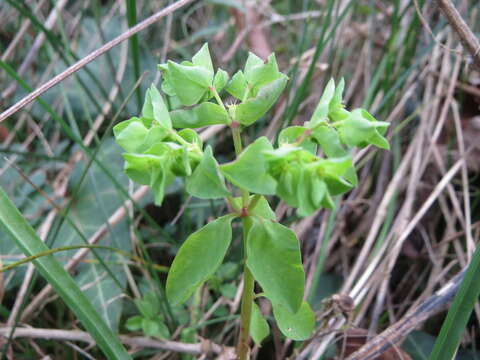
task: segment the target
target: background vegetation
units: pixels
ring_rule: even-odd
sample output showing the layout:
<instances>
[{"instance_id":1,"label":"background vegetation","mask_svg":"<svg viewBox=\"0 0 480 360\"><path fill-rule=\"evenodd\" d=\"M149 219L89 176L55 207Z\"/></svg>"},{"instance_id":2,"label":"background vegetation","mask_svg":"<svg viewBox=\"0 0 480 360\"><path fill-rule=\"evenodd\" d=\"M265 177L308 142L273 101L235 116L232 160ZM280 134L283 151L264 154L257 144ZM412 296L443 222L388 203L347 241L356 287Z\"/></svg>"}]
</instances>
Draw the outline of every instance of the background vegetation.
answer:
<instances>
[{"instance_id":1,"label":"background vegetation","mask_svg":"<svg viewBox=\"0 0 480 360\"><path fill-rule=\"evenodd\" d=\"M368 148L354 154L359 173L359 187L337 201L337 211L322 211L302 220L282 203L274 204L283 223L293 224L300 238L307 277L307 294L319 321L314 339L301 343L284 342L278 329L252 354L255 359L297 359L344 358L376 334L409 318L405 341L382 355L384 359L427 359L445 318L449 298L443 297L429 309L417 308L464 269L472 257L479 237L480 74L435 3L421 0L301 0L242 1L224 0L197 0L185 5L94 60L0 124L0 185L50 249L89 243L110 248L61 250L54 257L69 269L76 282L112 331L119 334L128 351L137 359L229 358L238 327L240 242L216 275L185 307L171 308L164 299L165 273L184 238L226 208L224 203L189 198L178 183L172 185L161 208L153 206L152 194L130 182L123 173L121 151L112 139L112 125L139 113L144 92L152 82L158 83L157 62L189 58L207 41L216 65L232 72L242 66L249 50L264 58L274 50L281 70L291 78L277 107L247 131L252 138L263 134L272 139L280 128L308 120L328 79L345 77L347 106L368 108L377 119L392 123L387 133L392 146L391 152ZM49 1L0 1L0 107L2 112L67 67L174 1ZM53 358L58 359L105 358L66 304L28 262L0 274L0 354L9 359ZM458 359L477 359L480 308L477 304L462 338ZM227 161L233 153L228 129L215 126L203 129L202 136ZM8 231L0 230L0 265L7 266L25 257ZM480 8L476 0L458 0L454 4L474 32L480 32Z\"/></svg>"}]
</instances>

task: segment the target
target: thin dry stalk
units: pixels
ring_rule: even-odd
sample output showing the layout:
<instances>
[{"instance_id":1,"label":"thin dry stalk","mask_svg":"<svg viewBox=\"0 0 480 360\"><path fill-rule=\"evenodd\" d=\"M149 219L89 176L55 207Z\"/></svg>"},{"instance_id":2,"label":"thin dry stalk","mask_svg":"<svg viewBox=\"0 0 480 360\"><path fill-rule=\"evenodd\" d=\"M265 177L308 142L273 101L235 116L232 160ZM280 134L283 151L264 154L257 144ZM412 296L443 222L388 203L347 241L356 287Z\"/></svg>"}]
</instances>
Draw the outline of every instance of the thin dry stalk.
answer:
<instances>
[{"instance_id":1,"label":"thin dry stalk","mask_svg":"<svg viewBox=\"0 0 480 360\"><path fill-rule=\"evenodd\" d=\"M120 35L109 42L72 65L64 71L47 82L22 99L2 113L0 115L0 123L33 101L49 89L70 76L95 59L127 39L151 25L163 17L194 1L195 0L179 0L156 13Z\"/></svg>"},{"instance_id":2,"label":"thin dry stalk","mask_svg":"<svg viewBox=\"0 0 480 360\"><path fill-rule=\"evenodd\" d=\"M354 353L349 356L346 360L368 360L377 358L387 350L399 343L412 331L418 327L426 320L445 309L457 292L464 275L465 269L451 280L448 284L443 287L432 296L423 302L418 306L410 310L407 315L367 343Z\"/></svg>"},{"instance_id":3,"label":"thin dry stalk","mask_svg":"<svg viewBox=\"0 0 480 360\"><path fill-rule=\"evenodd\" d=\"M196 355L212 353L221 354L230 351L230 348L219 345L206 340L196 344L184 343L172 341L156 340L146 337L133 337L121 335L120 340L126 345L136 348L147 348L171 351ZM95 344L94 339L87 332L76 330L63 330L35 328L22 328L16 327L13 338L25 338L68 341L75 341L87 343L91 346ZM0 330L0 336L6 337L13 329L9 327L2 327Z\"/></svg>"},{"instance_id":4,"label":"thin dry stalk","mask_svg":"<svg viewBox=\"0 0 480 360\"><path fill-rule=\"evenodd\" d=\"M447 20L458 35L462 43L473 58L473 61L477 68L480 69L480 43L473 32L469 27L457 10L454 5L450 0L437 0L437 4L440 10L446 18Z\"/></svg>"}]
</instances>

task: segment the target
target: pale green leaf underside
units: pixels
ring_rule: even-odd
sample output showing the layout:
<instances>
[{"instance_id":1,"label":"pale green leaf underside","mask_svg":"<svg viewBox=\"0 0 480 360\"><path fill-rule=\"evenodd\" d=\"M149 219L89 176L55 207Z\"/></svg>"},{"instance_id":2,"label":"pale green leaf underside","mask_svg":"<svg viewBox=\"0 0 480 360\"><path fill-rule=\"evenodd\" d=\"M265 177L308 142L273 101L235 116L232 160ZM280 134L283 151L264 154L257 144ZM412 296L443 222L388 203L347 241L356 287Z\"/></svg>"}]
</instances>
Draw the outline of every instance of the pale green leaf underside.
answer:
<instances>
[{"instance_id":1,"label":"pale green leaf underside","mask_svg":"<svg viewBox=\"0 0 480 360\"><path fill-rule=\"evenodd\" d=\"M230 244L232 235L231 222L235 216L230 214L219 218L209 223L188 237L180 248L170 268L166 285L166 292L169 302L173 305L185 302L193 293L193 292L214 274L222 262Z\"/></svg>"},{"instance_id":2,"label":"pale green leaf underside","mask_svg":"<svg viewBox=\"0 0 480 360\"><path fill-rule=\"evenodd\" d=\"M283 305L292 312L296 312L301 305L304 289L304 271L302 266L300 249L298 240L294 232L288 228L276 222L268 220L252 218L252 226L247 237L247 266L251 271L255 279L261 286L267 298L274 303Z\"/></svg>"}]
</instances>

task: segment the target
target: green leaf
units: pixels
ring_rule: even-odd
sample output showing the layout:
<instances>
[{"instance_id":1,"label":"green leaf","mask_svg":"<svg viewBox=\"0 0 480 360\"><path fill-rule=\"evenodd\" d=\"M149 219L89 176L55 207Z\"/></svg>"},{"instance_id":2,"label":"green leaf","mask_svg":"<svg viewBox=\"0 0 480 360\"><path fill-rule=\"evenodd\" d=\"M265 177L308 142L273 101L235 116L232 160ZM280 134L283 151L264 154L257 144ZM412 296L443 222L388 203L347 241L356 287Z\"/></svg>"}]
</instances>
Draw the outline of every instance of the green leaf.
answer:
<instances>
[{"instance_id":1,"label":"green leaf","mask_svg":"<svg viewBox=\"0 0 480 360\"><path fill-rule=\"evenodd\" d=\"M135 304L140 312L144 317L150 318L154 318L159 312L159 305L158 301L153 301L149 298L154 294L150 293L146 295L150 295L141 299L137 299L135 300Z\"/></svg>"},{"instance_id":2,"label":"green leaf","mask_svg":"<svg viewBox=\"0 0 480 360\"><path fill-rule=\"evenodd\" d=\"M189 143L192 144L196 144L200 150L201 149L203 148L203 142L197 132L191 129L186 128L188 129L183 129L176 133Z\"/></svg>"},{"instance_id":3,"label":"green leaf","mask_svg":"<svg viewBox=\"0 0 480 360\"><path fill-rule=\"evenodd\" d=\"M335 129L325 124L316 127L312 132L312 138L318 143L320 147L327 157L340 157L344 156L348 154L348 152L340 142L340 138L338 133Z\"/></svg>"},{"instance_id":4,"label":"green leaf","mask_svg":"<svg viewBox=\"0 0 480 360\"><path fill-rule=\"evenodd\" d=\"M147 185L152 185L155 180L157 175L158 169L161 169L167 157L155 156L157 155L146 154L124 153L123 156L125 160L125 166L124 170L128 177L134 181L140 184Z\"/></svg>"},{"instance_id":5,"label":"green leaf","mask_svg":"<svg viewBox=\"0 0 480 360\"><path fill-rule=\"evenodd\" d=\"M285 203L292 207L299 207L298 193L297 195L298 189L301 186L299 182L301 178L301 174L303 171L301 166L292 166L284 171L283 170L277 178L278 184L276 191L276 195L280 197Z\"/></svg>"},{"instance_id":6,"label":"green leaf","mask_svg":"<svg viewBox=\"0 0 480 360\"><path fill-rule=\"evenodd\" d=\"M295 312L299 309L302 301L304 289L304 271L302 266L300 249L298 240L294 232L288 228L278 223L254 217L252 220L252 226L247 236L247 258L246 262L255 279L261 286L267 298L274 303L286 306L290 311Z\"/></svg>"},{"instance_id":7,"label":"green leaf","mask_svg":"<svg viewBox=\"0 0 480 360\"><path fill-rule=\"evenodd\" d=\"M297 210L298 215L304 217L310 215L323 206L330 207L330 202L328 198L328 191L325 183L316 173L309 169L300 172L298 182L297 194L298 212Z\"/></svg>"},{"instance_id":8,"label":"green leaf","mask_svg":"<svg viewBox=\"0 0 480 360\"><path fill-rule=\"evenodd\" d=\"M273 310L274 316L281 331L288 338L298 341L306 340L311 337L315 326L315 315L307 302L303 301L298 311L296 312L292 312L287 308L280 304L273 304Z\"/></svg>"},{"instance_id":9,"label":"green leaf","mask_svg":"<svg viewBox=\"0 0 480 360\"><path fill-rule=\"evenodd\" d=\"M208 43L205 43L201 48L192 58L192 63L195 65L200 66L207 70L207 71L213 75L214 70L210 54L209 52Z\"/></svg>"},{"instance_id":10,"label":"green leaf","mask_svg":"<svg viewBox=\"0 0 480 360\"><path fill-rule=\"evenodd\" d=\"M204 95L212 84L213 78L213 73L211 73L203 67L191 65L182 65L169 61L167 64L167 69L166 78L170 87L174 90L175 94L179 99L183 105L190 106L196 104Z\"/></svg>"},{"instance_id":11,"label":"green leaf","mask_svg":"<svg viewBox=\"0 0 480 360\"><path fill-rule=\"evenodd\" d=\"M162 141L169 134L169 130L166 128L158 125L150 119L133 117L116 125L113 129L116 140L117 143L128 152L142 152L146 150L154 144Z\"/></svg>"},{"instance_id":12,"label":"green leaf","mask_svg":"<svg viewBox=\"0 0 480 360\"><path fill-rule=\"evenodd\" d=\"M386 144L388 150L388 142L380 140L384 138L380 134L377 129L384 129L389 126L389 123L377 121L364 109L354 109L346 119L335 123L339 133L341 141L350 147L357 146L364 146L373 142L377 145L385 146Z\"/></svg>"},{"instance_id":13,"label":"green leaf","mask_svg":"<svg viewBox=\"0 0 480 360\"><path fill-rule=\"evenodd\" d=\"M478 281L480 273L480 246L477 246L469 265L465 271L463 279L455 296L446 317L434 346L433 350L428 360L448 360L453 359L459 346L466 327L478 298L480 294L480 282Z\"/></svg>"},{"instance_id":14,"label":"green leaf","mask_svg":"<svg viewBox=\"0 0 480 360\"><path fill-rule=\"evenodd\" d=\"M181 303L187 300L192 293L214 274L222 262L231 241L232 232L231 227L231 222L235 216L231 214L219 218L209 223L194 233L189 236L179 250L170 268L167 279L166 286L166 292L169 302L173 305Z\"/></svg>"},{"instance_id":15,"label":"green leaf","mask_svg":"<svg viewBox=\"0 0 480 360\"><path fill-rule=\"evenodd\" d=\"M332 77L327 84L324 90L317 106L308 124L309 128L312 128L323 122L327 121L331 102L334 97L335 91L335 83Z\"/></svg>"},{"instance_id":16,"label":"green leaf","mask_svg":"<svg viewBox=\"0 0 480 360\"><path fill-rule=\"evenodd\" d=\"M286 128L281 131L278 137L278 142L280 146L287 144L293 144L299 141L299 139L304 138L298 146L308 151L313 154L316 154L317 150L316 144L310 140L309 141L309 136L305 136L305 131L310 131L306 127L300 126L291 126Z\"/></svg>"},{"instance_id":17,"label":"green leaf","mask_svg":"<svg viewBox=\"0 0 480 360\"><path fill-rule=\"evenodd\" d=\"M171 159L166 156L160 156L149 154L137 154L125 153L123 156L125 160L125 172L129 178L140 184L149 185L154 193L155 202L156 206L162 203L166 186L167 186L173 181L174 177L170 170ZM156 148L165 144L157 144Z\"/></svg>"},{"instance_id":18,"label":"green leaf","mask_svg":"<svg viewBox=\"0 0 480 360\"><path fill-rule=\"evenodd\" d=\"M168 80L168 76L164 74L161 85L161 90L166 94L171 97L176 97L176 93L175 90ZM168 69L168 67L166 66L162 69L164 69L164 71ZM160 66L159 64L159 68L160 70Z\"/></svg>"},{"instance_id":19,"label":"green leaf","mask_svg":"<svg viewBox=\"0 0 480 360\"><path fill-rule=\"evenodd\" d=\"M116 125L113 129L114 134L117 142L125 151L130 152L139 152L148 134L148 130L141 119L135 117L129 120L124 121Z\"/></svg>"},{"instance_id":20,"label":"green leaf","mask_svg":"<svg viewBox=\"0 0 480 360\"><path fill-rule=\"evenodd\" d=\"M243 99L247 90L247 82L244 73L240 70L239 69L234 75L228 83L225 89L225 90L233 96L240 100L244 100Z\"/></svg>"},{"instance_id":21,"label":"green leaf","mask_svg":"<svg viewBox=\"0 0 480 360\"><path fill-rule=\"evenodd\" d=\"M33 260L33 264L40 273L49 283L63 300L71 311L75 314L104 353L107 359L132 359L126 351L118 338L106 324L85 295L72 278L63 268L53 255L46 255ZM33 256L49 250L42 240L37 236L35 232L5 193L0 187L0 222L15 241L17 245L26 256Z\"/></svg>"},{"instance_id":22,"label":"green leaf","mask_svg":"<svg viewBox=\"0 0 480 360\"><path fill-rule=\"evenodd\" d=\"M228 73L224 70L220 68L219 68L216 73L214 79L213 84L217 92L220 93L227 83L229 79L229 77Z\"/></svg>"},{"instance_id":23,"label":"green leaf","mask_svg":"<svg viewBox=\"0 0 480 360\"><path fill-rule=\"evenodd\" d=\"M254 74L253 73L254 69L260 67L264 65L264 61L259 57L253 53L249 52L247 60L245 64L245 66L244 70L245 76L248 82L251 82L252 79Z\"/></svg>"},{"instance_id":24,"label":"green leaf","mask_svg":"<svg viewBox=\"0 0 480 360\"><path fill-rule=\"evenodd\" d=\"M329 119L333 122L341 121L349 116L349 111L345 110L342 101L343 92L344 88L344 79L342 78L335 90L335 93L329 107Z\"/></svg>"},{"instance_id":25,"label":"green leaf","mask_svg":"<svg viewBox=\"0 0 480 360\"><path fill-rule=\"evenodd\" d=\"M275 103L285 87L288 80L287 76L282 74L281 77L260 88L257 95L236 106L235 111L235 119L243 125L247 126L250 125L263 116Z\"/></svg>"},{"instance_id":26,"label":"green leaf","mask_svg":"<svg viewBox=\"0 0 480 360\"><path fill-rule=\"evenodd\" d=\"M227 283L220 286L220 291L221 295L228 299L232 299L232 301L235 297L237 292L237 287L235 284L231 283Z\"/></svg>"},{"instance_id":27,"label":"green leaf","mask_svg":"<svg viewBox=\"0 0 480 360\"><path fill-rule=\"evenodd\" d=\"M267 322L263 317L260 310L255 302L253 302L252 307L251 319L250 328L250 334L256 345L260 346L262 341L269 335L270 331L269 326Z\"/></svg>"},{"instance_id":28,"label":"green leaf","mask_svg":"<svg viewBox=\"0 0 480 360\"><path fill-rule=\"evenodd\" d=\"M175 128L195 128L217 124L228 124L229 122L228 115L224 108L217 104L210 102L204 102L190 109L172 111L170 114Z\"/></svg>"},{"instance_id":29,"label":"green leaf","mask_svg":"<svg viewBox=\"0 0 480 360\"><path fill-rule=\"evenodd\" d=\"M343 176L347 171L347 170L353 166L353 162L352 157L349 155L344 157L325 159L321 159L316 162L315 166L317 170L322 177L331 177L335 178Z\"/></svg>"},{"instance_id":30,"label":"green leaf","mask_svg":"<svg viewBox=\"0 0 480 360\"><path fill-rule=\"evenodd\" d=\"M373 135L368 140L369 143L377 147L382 149L389 150L390 148L390 146L388 140L381 135L378 131L375 131Z\"/></svg>"},{"instance_id":31,"label":"green leaf","mask_svg":"<svg viewBox=\"0 0 480 360\"><path fill-rule=\"evenodd\" d=\"M201 161L195 169L192 175L186 179L186 190L191 195L203 199L214 199L226 197L230 194L225 185L223 176L220 172L218 163L213 156L211 147L208 146Z\"/></svg>"},{"instance_id":32,"label":"green leaf","mask_svg":"<svg viewBox=\"0 0 480 360\"><path fill-rule=\"evenodd\" d=\"M255 193L270 195L275 194L276 181L267 173L267 165L266 160L263 154L264 151L273 150L272 145L266 137L261 137L244 149L244 150L235 161L220 166L220 169L227 179L237 186Z\"/></svg>"},{"instance_id":33,"label":"green leaf","mask_svg":"<svg viewBox=\"0 0 480 360\"><path fill-rule=\"evenodd\" d=\"M172 123L169 115L168 110L161 95L156 87L152 84L150 88L147 91L145 97L145 102L143 107L142 112L143 117L150 119L154 119L159 125L169 130L172 129Z\"/></svg>"},{"instance_id":34,"label":"green leaf","mask_svg":"<svg viewBox=\"0 0 480 360\"><path fill-rule=\"evenodd\" d=\"M266 64L264 64L262 60L250 53L250 54L257 59L249 62L252 56L249 56L245 69L245 77L248 83L251 88L251 92L250 96L255 96L260 88L268 84L269 84L275 80L286 76L279 72L277 63L274 53L269 56Z\"/></svg>"},{"instance_id":35,"label":"green leaf","mask_svg":"<svg viewBox=\"0 0 480 360\"><path fill-rule=\"evenodd\" d=\"M142 323L143 317L137 315L129 318L126 323L126 328L131 331L136 331L141 329L142 327Z\"/></svg>"},{"instance_id":36,"label":"green leaf","mask_svg":"<svg viewBox=\"0 0 480 360\"><path fill-rule=\"evenodd\" d=\"M145 334L145 335L162 339L167 339L170 337L170 333L167 327L163 322L153 319L143 318L142 321L142 329Z\"/></svg>"},{"instance_id":37,"label":"green leaf","mask_svg":"<svg viewBox=\"0 0 480 360\"><path fill-rule=\"evenodd\" d=\"M331 111L336 109L339 108L343 107L342 103L342 99L344 90L345 84L344 78L342 78L339 83L335 90L333 98L331 100L330 105L330 109Z\"/></svg>"},{"instance_id":38,"label":"green leaf","mask_svg":"<svg viewBox=\"0 0 480 360\"><path fill-rule=\"evenodd\" d=\"M276 216L274 211L271 208L267 200L264 196L256 195L252 195L254 196L250 196L250 204L254 198L259 197L254 207L248 209L250 216L258 216L265 219L270 220L276 220ZM236 197L233 201L236 207L241 208L242 206L242 197Z\"/></svg>"},{"instance_id":39,"label":"green leaf","mask_svg":"<svg viewBox=\"0 0 480 360\"><path fill-rule=\"evenodd\" d=\"M333 208L333 203L327 190L327 186L324 180L327 175L333 177L334 180L342 181L342 185L349 183L339 179L343 172L339 175L337 173L345 167L344 160L326 160L320 159L311 153L299 147L286 144L275 150L264 153L268 162L268 172L275 178L278 183L276 190L276 194L289 205L298 208L297 213L301 216L307 216L322 207Z\"/></svg>"}]
</instances>

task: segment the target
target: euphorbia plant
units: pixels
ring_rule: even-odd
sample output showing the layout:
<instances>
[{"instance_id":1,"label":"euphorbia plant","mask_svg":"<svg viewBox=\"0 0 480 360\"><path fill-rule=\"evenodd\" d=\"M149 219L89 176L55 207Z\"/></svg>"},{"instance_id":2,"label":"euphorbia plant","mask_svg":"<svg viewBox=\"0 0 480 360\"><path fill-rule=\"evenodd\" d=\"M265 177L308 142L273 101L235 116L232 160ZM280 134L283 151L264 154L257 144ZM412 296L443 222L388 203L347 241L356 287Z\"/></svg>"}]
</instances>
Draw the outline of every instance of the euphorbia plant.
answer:
<instances>
[{"instance_id":1,"label":"euphorbia plant","mask_svg":"<svg viewBox=\"0 0 480 360\"><path fill-rule=\"evenodd\" d=\"M299 216L306 216L321 208L334 208L332 197L350 190L357 184L357 178L351 155L352 147L372 144L388 150L388 142L382 135L388 123L377 121L364 109L347 111L342 103L343 79L336 87L333 79L328 83L310 120L301 126L287 127L280 132L276 147L265 137L260 137L246 146L242 142L242 130L262 118L275 103L289 79L278 70L275 56L271 55L266 62L250 52L244 68L231 77L222 69L214 70L208 48L206 43L192 58L179 64L171 61L158 66L164 77L161 86L165 97L152 85L147 92L141 117L134 117L115 126L114 131L118 144L124 148L125 172L133 181L151 186L157 206L162 203L166 187L177 177L183 178L186 190L190 195L203 199L224 198L232 211L210 222L187 238L179 250L169 270L166 286L167 298L172 305L183 303L206 281L215 273L226 255L232 239L232 221L239 219L243 225L244 283L241 310L240 330L237 349L239 359L248 359L250 335L258 345L268 334L269 328L255 301L261 295L271 302L275 319L284 336L296 340L305 340L310 336L315 324L314 313L304 299L304 273L298 239L292 230L278 222L265 196L277 196L287 204L296 208ZM219 165L210 146L205 147L194 129L212 124L223 124L231 128L236 158L231 162ZM221 93L232 95L236 101L223 102ZM262 288L262 293L254 294L255 281Z\"/></svg>"}]
</instances>

